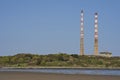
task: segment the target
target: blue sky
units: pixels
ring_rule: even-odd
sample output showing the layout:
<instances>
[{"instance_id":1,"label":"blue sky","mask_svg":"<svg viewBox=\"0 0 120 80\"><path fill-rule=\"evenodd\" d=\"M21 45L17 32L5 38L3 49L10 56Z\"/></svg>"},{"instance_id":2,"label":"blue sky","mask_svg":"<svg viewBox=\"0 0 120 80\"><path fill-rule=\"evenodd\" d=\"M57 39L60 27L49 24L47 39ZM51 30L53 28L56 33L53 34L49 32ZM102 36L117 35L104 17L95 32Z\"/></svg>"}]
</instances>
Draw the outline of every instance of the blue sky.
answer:
<instances>
[{"instance_id":1,"label":"blue sky","mask_svg":"<svg viewBox=\"0 0 120 80\"><path fill-rule=\"evenodd\" d=\"M28 53L41 54L58 53L60 52L72 54L79 54L80 38L80 12L83 8L84 12L84 16L85 40L85 53L89 55L89 54L93 54L94 38L94 13L98 11L99 29L99 52L104 51L108 51L112 52L114 56L120 56L120 26L120 0L69 0L0 0L0 55L13 55L19 53Z\"/></svg>"}]
</instances>

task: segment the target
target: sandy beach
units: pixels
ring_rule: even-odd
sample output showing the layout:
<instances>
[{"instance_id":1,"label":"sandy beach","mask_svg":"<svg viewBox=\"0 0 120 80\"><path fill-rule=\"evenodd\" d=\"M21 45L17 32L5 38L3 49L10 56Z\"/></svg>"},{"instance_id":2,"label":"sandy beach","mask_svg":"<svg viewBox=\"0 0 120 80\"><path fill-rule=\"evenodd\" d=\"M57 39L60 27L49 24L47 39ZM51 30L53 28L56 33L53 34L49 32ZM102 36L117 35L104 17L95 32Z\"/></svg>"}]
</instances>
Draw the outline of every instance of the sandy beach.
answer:
<instances>
[{"instance_id":1,"label":"sandy beach","mask_svg":"<svg viewBox=\"0 0 120 80\"><path fill-rule=\"evenodd\" d=\"M0 80L120 80L120 76L111 76L97 75L90 75L76 74L72 75L74 74L70 75L72 74L58 74L44 73L30 72L0 72Z\"/></svg>"}]
</instances>

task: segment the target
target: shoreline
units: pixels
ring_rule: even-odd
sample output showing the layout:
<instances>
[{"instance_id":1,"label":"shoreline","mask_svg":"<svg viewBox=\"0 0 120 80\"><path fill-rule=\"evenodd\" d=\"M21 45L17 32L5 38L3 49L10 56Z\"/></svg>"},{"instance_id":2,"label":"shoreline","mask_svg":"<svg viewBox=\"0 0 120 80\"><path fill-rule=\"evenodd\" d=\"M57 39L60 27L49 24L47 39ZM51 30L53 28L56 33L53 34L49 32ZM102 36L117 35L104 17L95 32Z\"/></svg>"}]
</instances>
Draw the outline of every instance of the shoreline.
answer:
<instances>
[{"instance_id":1,"label":"shoreline","mask_svg":"<svg viewBox=\"0 0 120 80\"><path fill-rule=\"evenodd\" d=\"M113 67L114 68L110 67L106 68L108 67L0 67L0 69L81 69L85 70L83 69L92 70L97 70L95 69L100 70L120 70L120 67L115 67L117 68Z\"/></svg>"},{"instance_id":2,"label":"shoreline","mask_svg":"<svg viewBox=\"0 0 120 80\"><path fill-rule=\"evenodd\" d=\"M57 67L53 68L54 67L50 68L47 67L37 68L34 67L34 68L29 67L31 68L26 67L28 68L15 68L11 67L13 68L0 68L0 72L29 72L44 73L48 73L53 74L51 73L60 74L78 74L93 75L109 75L110 76L111 75L116 76L120 76L120 69L104 69L106 68L102 69L98 69L94 68L95 69L91 68L62 68L64 67L60 68Z\"/></svg>"},{"instance_id":3,"label":"shoreline","mask_svg":"<svg viewBox=\"0 0 120 80\"><path fill-rule=\"evenodd\" d=\"M49 73L44 73L30 72L0 72L0 80L62 80L60 79L65 80L108 80L106 79L111 80L119 80L120 78L120 76L115 76L111 75L113 76L105 75L94 75L80 74L63 74Z\"/></svg>"}]
</instances>

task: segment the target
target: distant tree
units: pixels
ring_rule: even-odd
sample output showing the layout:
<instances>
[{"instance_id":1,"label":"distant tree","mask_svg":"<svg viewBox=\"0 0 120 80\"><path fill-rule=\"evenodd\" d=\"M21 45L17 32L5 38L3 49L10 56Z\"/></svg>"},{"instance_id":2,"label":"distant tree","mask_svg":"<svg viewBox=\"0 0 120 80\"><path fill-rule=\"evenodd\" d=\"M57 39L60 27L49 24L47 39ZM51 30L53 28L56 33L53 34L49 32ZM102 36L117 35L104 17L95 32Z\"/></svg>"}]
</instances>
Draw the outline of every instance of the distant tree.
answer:
<instances>
[{"instance_id":1,"label":"distant tree","mask_svg":"<svg viewBox=\"0 0 120 80\"><path fill-rule=\"evenodd\" d=\"M77 54L71 54L71 56L75 58L79 58L79 55Z\"/></svg>"}]
</instances>

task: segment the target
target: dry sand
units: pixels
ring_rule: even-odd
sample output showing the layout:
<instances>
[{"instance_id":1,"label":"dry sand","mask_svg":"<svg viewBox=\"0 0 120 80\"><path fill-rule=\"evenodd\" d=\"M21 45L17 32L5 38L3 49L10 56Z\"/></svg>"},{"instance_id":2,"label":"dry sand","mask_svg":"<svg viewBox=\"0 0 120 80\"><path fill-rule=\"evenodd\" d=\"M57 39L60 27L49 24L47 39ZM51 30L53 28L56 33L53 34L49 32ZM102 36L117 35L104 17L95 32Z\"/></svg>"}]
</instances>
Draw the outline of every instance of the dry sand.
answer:
<instances>
[{"instance_id":1,"label":"dry sand","mask_svg":"<svg viewBox=\"0 0 120 80\"><path fill-rule=\"evenodd\" d=\"M40 73L34 72L36 73L32 72L0 72L0 80L120 80L120 76L110 76L96 75L88 75L74 74L75 75L71 74L73 75L69 74L58 74L44 73Z\"/></svg>"}]
</instances>

